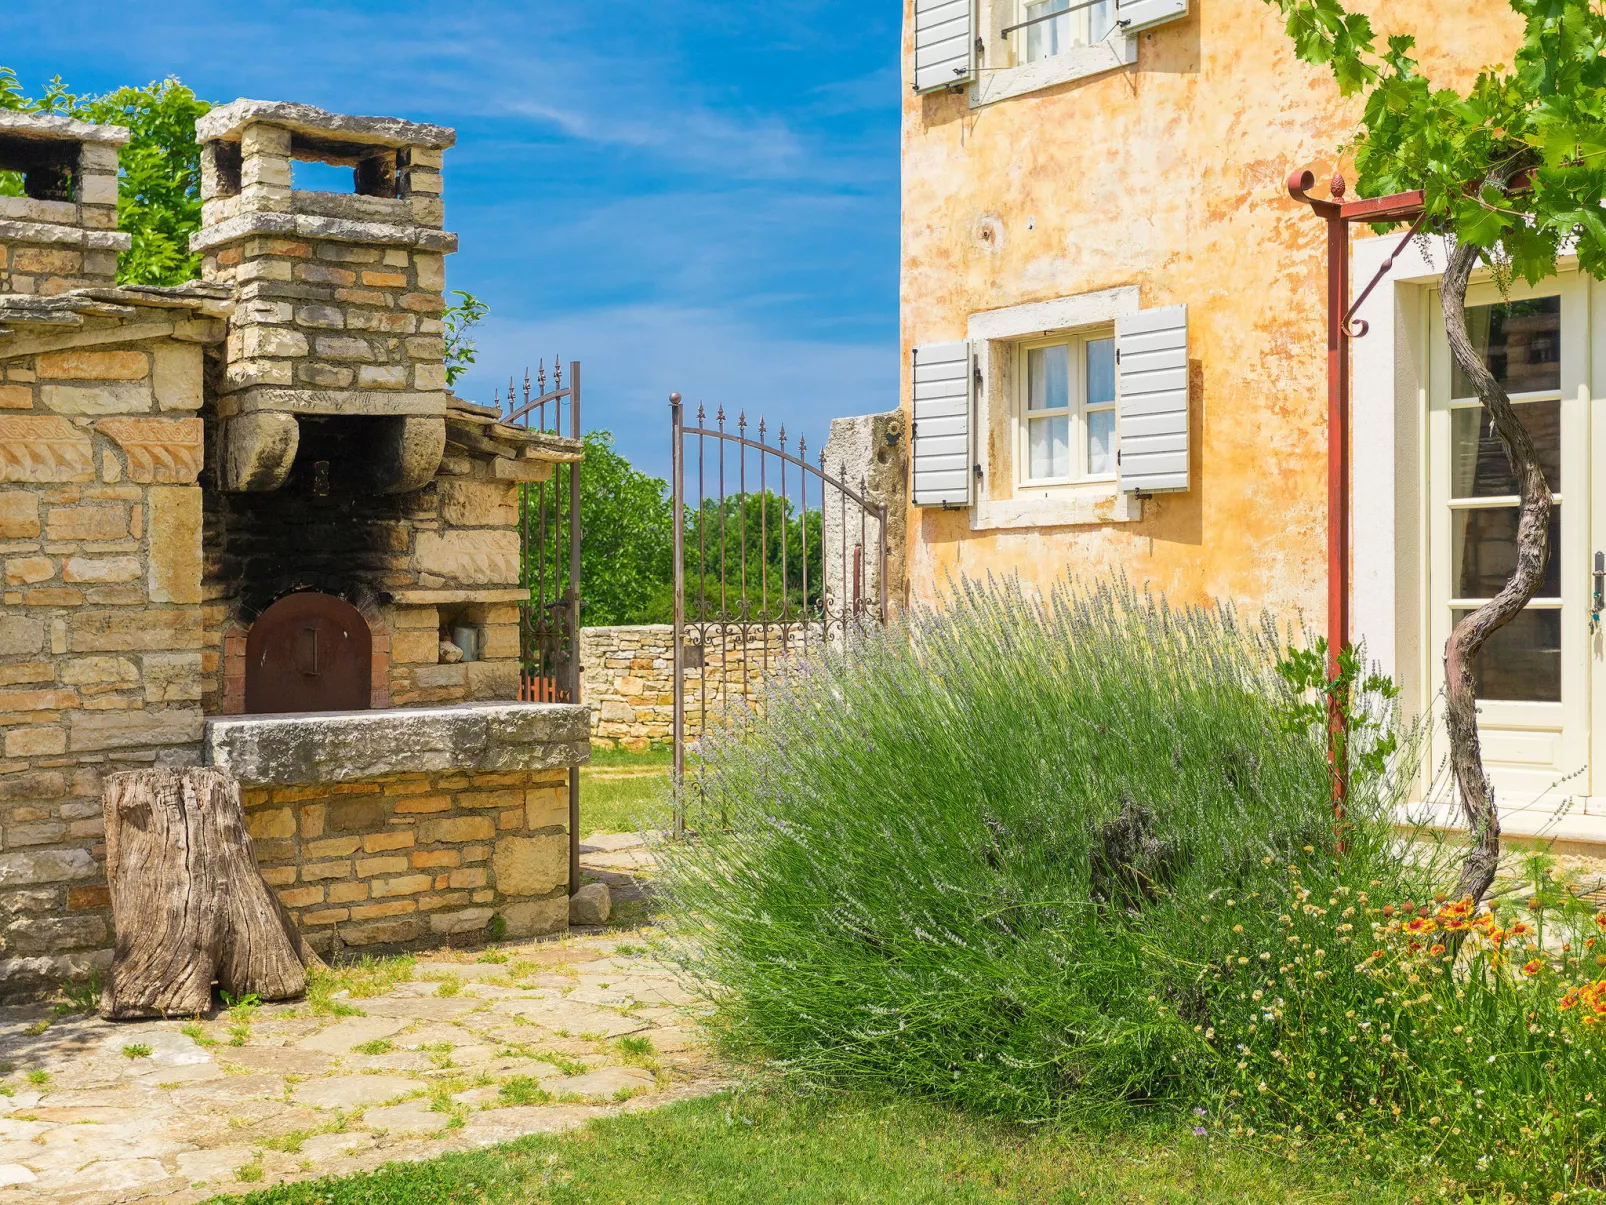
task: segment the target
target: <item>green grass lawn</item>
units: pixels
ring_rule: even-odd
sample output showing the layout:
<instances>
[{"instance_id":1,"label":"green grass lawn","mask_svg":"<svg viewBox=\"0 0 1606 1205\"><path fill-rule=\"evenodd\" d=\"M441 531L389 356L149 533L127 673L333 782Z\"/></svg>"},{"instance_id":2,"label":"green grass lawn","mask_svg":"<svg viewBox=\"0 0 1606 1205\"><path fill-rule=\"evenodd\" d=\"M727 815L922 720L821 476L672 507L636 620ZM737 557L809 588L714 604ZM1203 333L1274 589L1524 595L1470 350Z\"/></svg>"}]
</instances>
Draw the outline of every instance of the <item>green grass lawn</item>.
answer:
<instances>
[{"instance_id":1,"label":"green grass lawn","mask_svg":"<svg viewBox=\"0 0 1606 1205\"><path fill-rule=\"evenodd\" d=\"M581 769L581 837L597 832L636 832L646 825L652 825L662 805L662 795L669 778L671 762L668 754L623 754L613 751L595 751L592 765ZM596 752L607 756L600 760Z\"/></svg>"},{"instance_id":2,"label":"green grass lawn","mask_svg":"<svg viewBox=\"0 0 1606 1205\"><path fill-rule=\"evenodd\" d=\"M666 747L650 749L642 754L619 748L609 749L592 746L590 766L598 768L659 768L666 769L672 765L672 751Z\"/></svg>"},{"instance_id":3,"label":"green grass lawn","mask_svg":"<svg viewBox=\"0 0 1606 1205\"><path fill-rule=\"evenodd\" d=\"M1017 1130L975 1121L927 1104L803 1100L783 1092L752 1092L684 1102L656 1111L607 1119L566 1136L535 1136L498 1148L421 1163L392 1165L372 1175L302 1183L249 1194L251 1205L527 1205L764 1205L820 1205L856 1202L936 1203L1174 1203L1178 1205L1407 1205L1410 1190L1363 1181L1344 1171L1228 1147L1219 1139L1198 1139L1185 1129L1168 1134L1096 1136Z\"/></svg>"}]
</instances>

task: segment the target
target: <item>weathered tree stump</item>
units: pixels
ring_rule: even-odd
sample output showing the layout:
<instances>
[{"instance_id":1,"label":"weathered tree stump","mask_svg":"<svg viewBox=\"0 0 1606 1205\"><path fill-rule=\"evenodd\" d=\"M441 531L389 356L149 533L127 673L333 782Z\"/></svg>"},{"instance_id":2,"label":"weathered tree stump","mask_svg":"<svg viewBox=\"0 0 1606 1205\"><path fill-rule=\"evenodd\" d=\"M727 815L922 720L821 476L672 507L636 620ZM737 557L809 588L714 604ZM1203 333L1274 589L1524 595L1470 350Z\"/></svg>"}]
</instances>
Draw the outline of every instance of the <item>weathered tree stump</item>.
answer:
<instances>
[{"instance_id":1,"label":"weathered tree stump","mask_svg":"<svg viewBox=\"0 0 1606 1205\"><path fill-rule=\"evenodd\" d=\"M115 933L114 966L101 1000L101 1014L109 1019L200 1014L210 1009L214 979L225 992L271 1000L299 996L306 990L306 967L321 964L289 919L259 871L245 826L238 784L224 771L201 768L137 770L107 776L103 798L106 835L106 864Z\"/></svg>"}]
</instances>

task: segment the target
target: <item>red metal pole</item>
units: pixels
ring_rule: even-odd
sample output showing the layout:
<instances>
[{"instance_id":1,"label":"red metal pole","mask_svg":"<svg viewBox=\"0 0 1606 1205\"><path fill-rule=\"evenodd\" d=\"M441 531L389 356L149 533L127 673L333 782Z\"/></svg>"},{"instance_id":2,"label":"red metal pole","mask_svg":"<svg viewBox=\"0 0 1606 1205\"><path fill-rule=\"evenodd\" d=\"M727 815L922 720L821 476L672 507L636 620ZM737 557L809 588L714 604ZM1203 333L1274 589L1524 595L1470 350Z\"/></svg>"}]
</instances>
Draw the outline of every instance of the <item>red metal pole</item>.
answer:
<instances>
[{"instance_id":1,"label":"red metal pole","mask_svg":"<svg viewBox=\"0 0 1606 1205\"><path fill-rule=\"evenodd\" d=\"M1328 516L1327 549L1328 565L1327 632L1329 682L1336 682L1340 674L1339 657L1350 639L1350 524L1351 435L1349 418L1350 376L1348 338L1343 324L1349 303L1349 224L1339 212L1327 216L1328 338ZM1344 739L1345 700L1336 688L1329 693L1330 758L1333 772L1333 802L1335 818L1343 820L1348 789L1347 752Z\"/></svg>"},{"instance_id":2,"label":"red metal pole","mask_svg":"<svg viewBox=\"0 0 1606 1205\"><path fill-rule=\"evenodd\" d=\"M1350 585L1352 437L1350 419L1351 384L1349 354L1350 283L1349 227L1352 222L1373 223L1416 221L1413 232L1421 226L1425 197L1420 191L1345 203L1345 183L1341 174L1333 175L1329 201L1308 195L1316 180L1310 171L1294 171L1285 183L1290 197L1308 206L1327 223L1328 478L1327 568L1328 572L1327 627L1329 690L1329 747L1335 820L1344 821L1349 786L1344 717L1349 699L1335 685L1340 675L1340 657L1351 638ZM1362 295L1363 301L1394 263L1391 255ZM1355 336L1365 335L1365 324L1357 322Z\"/></svg>"}]
</instances>

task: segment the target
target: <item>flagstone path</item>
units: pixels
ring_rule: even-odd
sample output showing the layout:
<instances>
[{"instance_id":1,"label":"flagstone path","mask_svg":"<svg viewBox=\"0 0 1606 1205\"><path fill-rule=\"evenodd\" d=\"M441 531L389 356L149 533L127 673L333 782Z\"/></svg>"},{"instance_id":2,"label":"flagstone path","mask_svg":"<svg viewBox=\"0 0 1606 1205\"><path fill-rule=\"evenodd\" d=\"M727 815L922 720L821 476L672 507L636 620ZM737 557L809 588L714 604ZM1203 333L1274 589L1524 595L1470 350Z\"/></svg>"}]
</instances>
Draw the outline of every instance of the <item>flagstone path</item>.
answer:
<instances>
[{"instance_id":1,"label":"flagstone path","mask_svg":"<svg viewBox=\"0 0 1606 1205\"><path fill-rule=\"evenodd\" d=\"M700 1045L694 999L647 947L648 934L611 929L549 942L506 944L485 952L439 952L346 976L347 987L300 1002L225 1011L197 1022L106 1022L87 1012L60 1015L47 1005L0 1009L0 1082L10 1099L0 1099L0 1205L107 1205L116 1202L180 1205L288 1180L351 1172L572 1128L599 1116L653 1107L720 1088L720 1072Z\"/></svg>"}]
</instances>

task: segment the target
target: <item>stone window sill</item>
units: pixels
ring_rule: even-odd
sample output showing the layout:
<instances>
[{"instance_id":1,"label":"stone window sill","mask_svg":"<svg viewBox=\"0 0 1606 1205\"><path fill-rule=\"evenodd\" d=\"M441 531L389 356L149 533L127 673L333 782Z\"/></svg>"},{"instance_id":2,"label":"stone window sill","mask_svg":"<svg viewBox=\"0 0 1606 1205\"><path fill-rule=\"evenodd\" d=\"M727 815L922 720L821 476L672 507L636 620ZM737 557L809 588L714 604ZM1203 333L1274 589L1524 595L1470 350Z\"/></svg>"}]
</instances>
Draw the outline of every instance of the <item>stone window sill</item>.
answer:
<instances>
[{"instance_id":1,"label":"stone window sill","mask_svg":"<svg viewBox=\"0 0 1606 1205\"><path fill-rule=\"evenodd\" d=\"M1052 57L1012 67L982 71L976 85L971 91L971 108L979 108L1003 100L1132 65L1137 61L1137 39L1117 33L1099 44L1073 48Z\"/></svg>"},{"instance_id":2,"label":"stone window sill","mask_svg":"<svg viewBox=\"0 0 1606 1205\"><path fill-rule=\"evenodd\" d=\"M1143 499L1120 491L1115 484L1101 484L1095 487L1076 487L1047 492L1049 496L1000 500L981 500L973 509L971 521L971 531L1097 525L1137 522L1143 518Z\"/></svg>"}]
</instances>

